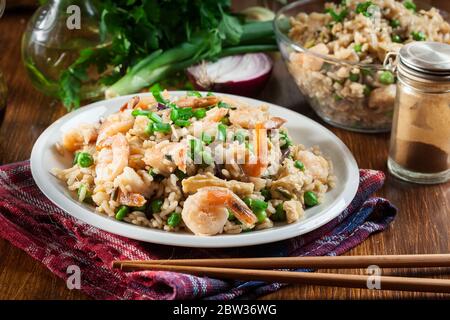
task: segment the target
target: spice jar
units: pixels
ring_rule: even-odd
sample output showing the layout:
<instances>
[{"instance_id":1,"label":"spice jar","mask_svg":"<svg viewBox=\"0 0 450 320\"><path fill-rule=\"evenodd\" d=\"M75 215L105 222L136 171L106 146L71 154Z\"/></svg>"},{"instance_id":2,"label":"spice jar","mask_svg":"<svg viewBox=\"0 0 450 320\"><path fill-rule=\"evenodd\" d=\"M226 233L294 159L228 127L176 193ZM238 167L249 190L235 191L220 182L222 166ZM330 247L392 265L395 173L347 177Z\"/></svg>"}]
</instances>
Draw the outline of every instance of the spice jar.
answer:
<instances>
[{"instance_id":1,"label":"spice jar","mask_svg":"<svg viewBox=\"0 0 450 320\"><path fill-rule=\"evenodd\" d=\"M442 43L430 42L414 42L402 47L397 57L397 91L388 162L388 168L392 174L404 180L412 182L428 184L446 182L450 177L450 61L450 45Z\"/></svg>"}]
</instances>

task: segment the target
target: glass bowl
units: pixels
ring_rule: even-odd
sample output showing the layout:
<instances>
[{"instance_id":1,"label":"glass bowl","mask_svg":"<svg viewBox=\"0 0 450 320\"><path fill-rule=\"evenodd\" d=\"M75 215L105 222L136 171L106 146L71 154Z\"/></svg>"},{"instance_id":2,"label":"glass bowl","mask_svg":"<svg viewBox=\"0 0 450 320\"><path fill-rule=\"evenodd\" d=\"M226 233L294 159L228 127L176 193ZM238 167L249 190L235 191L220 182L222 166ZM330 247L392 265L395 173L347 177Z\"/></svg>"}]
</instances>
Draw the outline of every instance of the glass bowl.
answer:
<instances>
[{"instance_id":1,"label":"glass bowl","mask_svg":"<svg viewBox=\"0 0 450 320\"><path fill-rule=\"evenodd\" d=\"M391 128L396 90L396 83L384 84L386 78L380 80L380 76L390 71L384 68L382 64L369 64L345 61L313 51L291 40L288 35L290 28L290 18L296 16L300 13L324 12L324 4L332 0L301 0L286 5L279 10L274 21L274 27L278 45L281 53L289 71L300 90L316 113L325 121L331 125L353 131L364 132L388 132ZM414 1L419 9L429 9L431 6ZM444 19L449 20L444 11Z\"/></svg>"}]
</instances>

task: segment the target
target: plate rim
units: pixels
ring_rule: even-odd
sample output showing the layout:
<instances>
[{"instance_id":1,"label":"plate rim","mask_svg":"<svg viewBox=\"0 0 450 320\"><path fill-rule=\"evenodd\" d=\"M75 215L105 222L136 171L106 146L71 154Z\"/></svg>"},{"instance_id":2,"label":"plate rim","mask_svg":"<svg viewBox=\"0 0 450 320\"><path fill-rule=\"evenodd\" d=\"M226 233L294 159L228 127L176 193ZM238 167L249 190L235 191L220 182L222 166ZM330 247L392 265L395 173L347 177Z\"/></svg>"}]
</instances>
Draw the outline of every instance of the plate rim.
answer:
<instances>
[{"instance_id":1,"label":"plate rim","mask_svg":"<svg viewBox=\"0 0 450 320\"><path fill-rule=\"evenodd\" d=\"M116 101L130 98L137 95L142 96L148 96L152 93L133 94L95 102L88 104L77 110L65 115L54 122L42 132L32 148L30 160L31 173L38 187L45 196L60 209L71 216L99 229L131 239L152 243L184 247L213 248L243 247L270 243L288 239L316 230L338 216L350 203L357 193L359 182L359 168L353 155L346 145L331 131L319 123L295 111L272 103L251 98L228 94L212 92L213 94L231 97L244 100L252 105L265 104L272 108L281 108L283 111L299 117L331 135L345 158L345 163L349 173L348 181L340 195L347 194L348 199L334 199L330 206L313 216L307 223L297 225L297 223L289 224L278 229L265 229L257 232L247 233L220 235L206 237L182 233L174 233L152 228L148 228L112 219L112 218L89 210L75 200L61 193L57 188L47 187L45 173L41 172L43 158L38 151L44 151L49 136L59 125L90 109L98 107L105 103L112 104ZM183 95L186 91L168 91L172 95Z\"/></svg>"}]
</instances>

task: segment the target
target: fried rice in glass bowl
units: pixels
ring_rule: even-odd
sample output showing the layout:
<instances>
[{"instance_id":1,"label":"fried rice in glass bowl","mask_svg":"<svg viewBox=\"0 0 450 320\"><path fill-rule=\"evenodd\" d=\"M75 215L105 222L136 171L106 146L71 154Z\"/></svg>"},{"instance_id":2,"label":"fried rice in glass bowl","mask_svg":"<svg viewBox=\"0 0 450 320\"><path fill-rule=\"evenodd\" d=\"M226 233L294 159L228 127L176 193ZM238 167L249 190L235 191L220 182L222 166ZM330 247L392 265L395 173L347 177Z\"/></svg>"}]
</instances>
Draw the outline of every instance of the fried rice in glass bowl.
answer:
<instances>
[{"instance_id":1,"label":"fried rice in glass bowl","mask_svg":"<svg viewBox=\"0 0 450 320\"><path fill-rule=\"evenodd\" d=\"M386 68L382 65L388 53L397 53L405 43L424 40L450 43L450 29L448 14L428 5L408 0L404 1L388 0L345 0L341 1L319 0L302 0L284 6L277 14L274 21L274 27L279 48L289 71L302 93L316 113L325 121L334 126L354 131L365 132L385 132L391 129L392 118L396 91L396 77L391 68Z\"/></svg>"}]
</instances>

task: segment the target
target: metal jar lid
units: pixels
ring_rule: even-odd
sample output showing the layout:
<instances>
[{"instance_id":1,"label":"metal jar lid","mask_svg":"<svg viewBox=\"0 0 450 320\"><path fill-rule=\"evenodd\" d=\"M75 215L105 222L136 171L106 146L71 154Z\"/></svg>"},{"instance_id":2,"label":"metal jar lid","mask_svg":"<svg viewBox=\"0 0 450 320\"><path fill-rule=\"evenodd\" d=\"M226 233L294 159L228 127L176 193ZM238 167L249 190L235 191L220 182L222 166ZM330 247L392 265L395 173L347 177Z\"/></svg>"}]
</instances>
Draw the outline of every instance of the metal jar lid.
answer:
<instances>
[{"instance_id":1,"label":"metal jar lid","mask_svg":"<svg viewBox=\"0 0 450 320\"><path fill-rule=\"evenodd\" d=\"M418 80L421 79L427 81L450 81L450 45L444 43L434 42L412 42L402 47L398 56L398 71L406 74Z\"/></svg>"}]
</instances>

